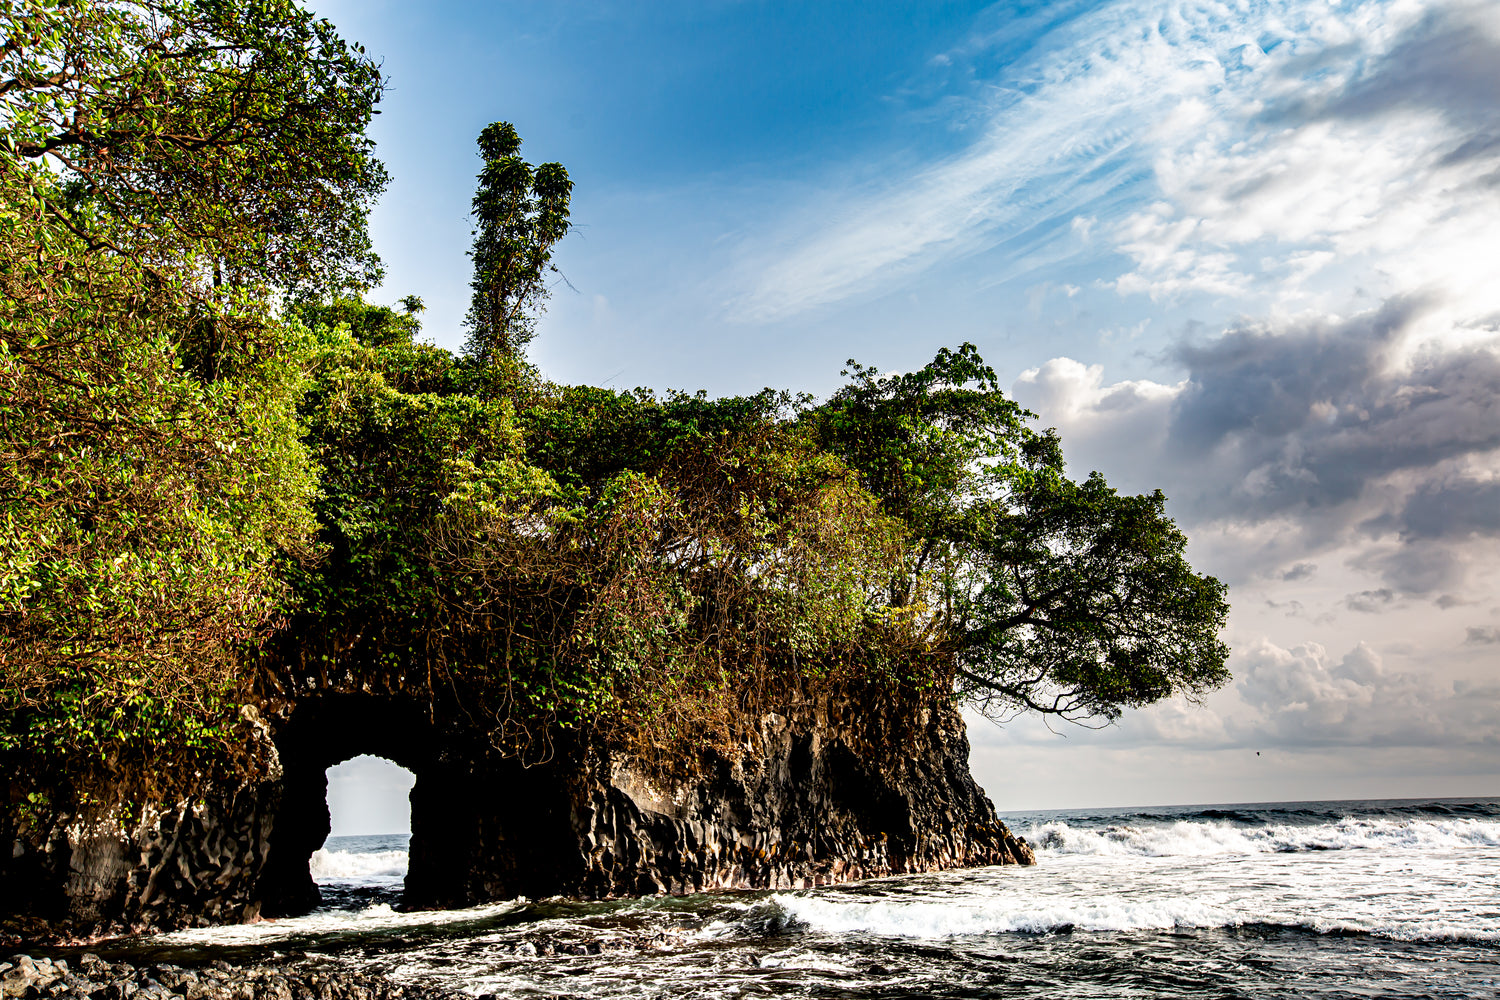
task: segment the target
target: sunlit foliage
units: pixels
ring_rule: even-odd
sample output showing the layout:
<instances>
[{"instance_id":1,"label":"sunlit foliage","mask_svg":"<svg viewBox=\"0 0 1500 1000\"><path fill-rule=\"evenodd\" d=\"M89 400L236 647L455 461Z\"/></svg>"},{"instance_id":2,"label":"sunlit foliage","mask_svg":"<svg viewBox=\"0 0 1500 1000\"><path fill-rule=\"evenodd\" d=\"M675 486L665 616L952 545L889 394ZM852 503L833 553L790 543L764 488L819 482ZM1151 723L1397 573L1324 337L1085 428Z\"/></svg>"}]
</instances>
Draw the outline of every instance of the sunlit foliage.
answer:
<instances>
[{"instance_id":1,"label":"sunlit foliage","mask_svg":"<svg viewBox=\"0 0 1500 1000\"><path fill-rule=\"evenodd\" d=\"M131 753L159 760L228 750L246 684L241 654L275 627L287 592L273 564L309 551L315 478L295 408L307 385L308 333L276 317L282 297L365 285L379 273L363 220L385 177L363 133L382 85L372 62L291 1L144 0L134 2L11 0L0 6L0 517L0 751L49 760L109 763Z\"/></svg>"}]
</instances>

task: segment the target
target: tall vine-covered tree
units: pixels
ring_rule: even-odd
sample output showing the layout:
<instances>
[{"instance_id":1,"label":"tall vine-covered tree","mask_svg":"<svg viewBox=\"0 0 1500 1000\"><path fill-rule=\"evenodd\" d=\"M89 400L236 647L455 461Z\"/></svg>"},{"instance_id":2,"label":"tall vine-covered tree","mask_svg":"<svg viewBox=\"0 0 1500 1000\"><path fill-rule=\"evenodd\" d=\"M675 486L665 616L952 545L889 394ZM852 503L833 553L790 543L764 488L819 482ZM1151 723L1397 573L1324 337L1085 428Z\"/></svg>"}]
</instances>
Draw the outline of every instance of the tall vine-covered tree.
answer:
<instances>
[{"instance_id":1,"label":"tall vine-covered tree","mask_svg":"<svg viewBox=\"0 0 1500 1000\"><path fill-rule=\"evenodd\" d=\"M485 165L479 174L472 208L476 226L471 254L474 266L472 303L465 322L469 330L464 352L484 368L518 365L523 346L534 337L536 316L548 295L547 276L556 269L551 259L554 246L568 233L572 182L561 163L544 163L534 167L520 157L521 140L512 124L500 121L484 128L477 142Z\"/></svg>"},{"instance_id":2,"label":"tall vine-covered tree","mask_svg":"<svg viewBox=\"0 0 1500 1000\"><path fill-rule=\"evenodd\" d=\"M303 291L366 286L379 272L365 230L365 214L386 177L363 133L381 93L380 74L368 58L292 0L125 0L8 0L0 5L0 393L0 754L53 763L226 746L244 679L238 651L264 636L278 614L284 590L273 567L278 553L302 550L310 540L315 476L301 437L296 405L306 385L307 330L274 317L278 298Z\"/></svg>"}]
</instances>

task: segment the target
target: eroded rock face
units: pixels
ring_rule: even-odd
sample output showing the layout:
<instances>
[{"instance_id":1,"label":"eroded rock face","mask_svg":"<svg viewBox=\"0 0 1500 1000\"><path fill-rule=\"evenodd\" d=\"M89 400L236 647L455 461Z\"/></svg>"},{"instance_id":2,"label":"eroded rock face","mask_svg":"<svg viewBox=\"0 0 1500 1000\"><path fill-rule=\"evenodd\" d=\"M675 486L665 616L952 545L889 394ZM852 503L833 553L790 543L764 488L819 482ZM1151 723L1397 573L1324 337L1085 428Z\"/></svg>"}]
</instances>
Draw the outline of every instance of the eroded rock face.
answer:
<instances>
[{"instance_id":1,"label":"eroded rock face","mask_svg":"<svg viewBox=\"0 0 1500 1000\"><path fill-rule=\"evenodd\" d=\"M956 712L932 713L917 744L878 754L854 745L854 735L826 708L802 726L773 714L762 720L762 745L741 761L721 760L712 773L670 787L620 763L564 761L525 770L511 761L470 773L467 781L447 786L446 798L467 793L474 847L455 879L433 878L415 824L406 892L412 906L455 906L520 895L566 894L592 898L735 888L798 888L877 876L996 864L1034 864L1032 848L1010 834L968 772L968 743ZM424 792L421 776L413 793L414 821Z\"/></svg>"},{"instance_id":2,"label":"eroded rock face","mask_svg":"<svg viewBox=\"0 0 1500 1000\"><path fill-rule=\"evenodd\" d=\"M403 903L414 908L458 907L523 895L600 897L735 888L795 888L884 875L993 864L1034 863L1032 849L1009 833L969 774L963 723L953 708L928 709L900 741L871 741L865 706L850 702L805 706L796 719L766 714L739 759L718 759L699 777L667 783L585 745L559 740L546 762L530 763L499 751L458 712L445 715L396 695L326 692L302 698L270 719L278 760L272 778L231 789L207 789L193 802L153 808L135 822L66 814L10 835L15 847L0 863L0 913L74 935L236 921L306 912L320 901L307 862L329 833L325 768L362 753L385 757L413 771L411 859Z\"/></svg>"},{"instance_id":3,"label":"eroded rock face","mask_svg":"<svg viewBox=\"0 0 1500 1000\"><path fill-rule=\"evenodd\" d=\"M8 829L9 856L0 867L0 938L33 939L57 936L86 938L125 932L254 920L261 912L257 886L280 788L274 779L223 789L205 789L201 797L168 805L147 803L126 813L119 807L54 812L25 830ZM97 797L108 802L109 789L98 789Z\"/></svg>"},{"instance_id":4,"label":"eroded rock face","mask_svg":"<svg viewBox=\"0 0 1500 1000\"><path fill-rule=\"evenodd\" d=\"M968 772L968 742L955 712L930 720L920 746L878 758L855 752L841 729L824 717L816 727L800 728L774 715L762 721L768 753L747 763L722 763L717 773L700 782L671 790L661 789L619 765L593 786L588 803L577 816L588 863L580 894L688 892L722 888L802 888L862 878L986 865L1035 863L1031 848L1008 831Z\"/></svg>"}]
</instances>

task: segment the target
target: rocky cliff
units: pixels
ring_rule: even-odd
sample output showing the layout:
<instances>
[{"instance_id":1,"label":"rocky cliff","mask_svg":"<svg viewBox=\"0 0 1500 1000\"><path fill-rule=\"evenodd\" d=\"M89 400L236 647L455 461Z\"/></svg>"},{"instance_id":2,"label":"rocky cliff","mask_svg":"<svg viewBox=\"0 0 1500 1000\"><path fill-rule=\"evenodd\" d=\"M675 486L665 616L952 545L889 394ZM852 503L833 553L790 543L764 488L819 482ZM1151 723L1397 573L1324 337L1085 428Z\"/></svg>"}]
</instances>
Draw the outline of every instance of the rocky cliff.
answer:
<instances>
[{"instance_id":1,"label":"rocky cliff","mask_svg":"<svg viewBox=\"0 0 1500 1000\"><path fill-rule=\"evenodd\" d=\"M201 790L192 801L121 808L84 805L77 791L44 814L9 809L1 833L12 847L0 864L0 908L13 936L84 935L234 921L305 912L320 901L307 861L329 833L325 768L359 754L380 755L412 770L410 866L403 900L409 907L457 907L520 895L600 897L738 888L798 888L883 875L993 864L1034 863L1030 847L1010 834L969 774L963 722L952 708L922 709L899 742L872 741L868 705L836 700L760 717L736 757L716 756L692 778L666 779L562 736L540 763L501 752L459 712L439 713L395 694L325 690L267 707L267 735L275 747L260 779ZM94 788L87 801L111 802L111 788Z\"/></svg>"}]
</instances>

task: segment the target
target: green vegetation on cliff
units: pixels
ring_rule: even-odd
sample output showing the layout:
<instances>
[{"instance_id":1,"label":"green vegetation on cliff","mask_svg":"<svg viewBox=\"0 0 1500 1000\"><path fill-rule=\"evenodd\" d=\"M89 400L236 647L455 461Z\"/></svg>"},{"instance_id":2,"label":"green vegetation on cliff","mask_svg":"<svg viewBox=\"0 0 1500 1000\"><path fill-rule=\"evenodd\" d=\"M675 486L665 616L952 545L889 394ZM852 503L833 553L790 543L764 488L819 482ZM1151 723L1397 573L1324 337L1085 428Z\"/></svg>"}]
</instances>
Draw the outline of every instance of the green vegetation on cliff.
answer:
<instances>
[{"instance_id":1,"label":"green vegetation on cliff","mask_svg":"<svg viewBox=\"0 0 1500 1000\"><path fill-rule=\"evenodd\" d=\"M560 164L526 164L514 128L499 122L483 132L466 349L458 356L419 341L420 299L391 310L362 300L379 275L364 219L386 178L364 134L383 85L370 59L291 1L153 0L117 4L8 0L0 11L0 547L0 755L20 769L89 767L145 757L199 767L242 760L241 708L314 676L461 703L501 749L538 756L564 731L664 770L692 767L706 749L735 747L745 719L839 691L910 706L958 692L998 715L1031 710L1090 720L1175 694L1199 695L1225 682L1224 587L1192 570L1160 494L1121 497L1099 478L1068 479L1055 435L1036 430L969 344L903 376L851 364L848 385L823 403L772 391L731 399L551 384L525 362L556 244L568 231L571 183Z\"/></svg>"},{"instance_id":2,"label":"green vegetation on cliff","mask_svg":"<svg viewBox=\"0 0 1500 1000\"><path fill-rule=\"evenodd\" d=\"M153 0L107 4L84 0L10 0L0 6L0 602L0 748L9 754L93 758L224 746L244 688L244 651L274 629L287 589L273 568L279 553L303 552L313 540L317 473L303 444L295 407L307 388L308 332L279 318L273 304L287 294L322 294L366 285L380 273L363 222L386 177L363 134L383 85L371 61L290 0Z\"/></svg>"}]
</instances>

